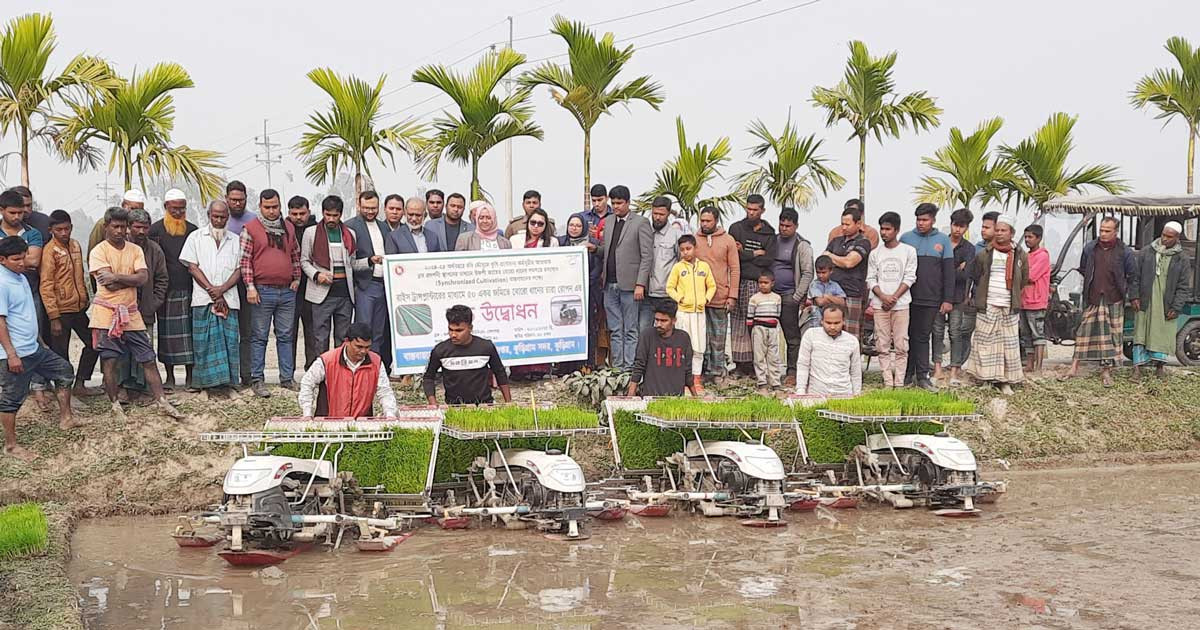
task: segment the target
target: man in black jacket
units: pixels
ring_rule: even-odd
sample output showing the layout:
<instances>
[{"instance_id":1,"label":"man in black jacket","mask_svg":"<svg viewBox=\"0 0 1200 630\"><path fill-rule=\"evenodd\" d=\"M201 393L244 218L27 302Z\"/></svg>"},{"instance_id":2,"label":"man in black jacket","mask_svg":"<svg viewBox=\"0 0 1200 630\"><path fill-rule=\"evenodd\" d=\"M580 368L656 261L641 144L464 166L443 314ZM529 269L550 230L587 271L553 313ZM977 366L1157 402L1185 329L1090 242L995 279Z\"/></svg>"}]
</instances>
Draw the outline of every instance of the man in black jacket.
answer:
<instances>
[{"instance_id":1,"label":"man in black jacket","mask_svg":"<svg viewBox=\"0 0 1200 630\"><path fill-rule=\"evenodd\" d=\"M930 346L935 316L946 316L952 309L956 283L954 254L953 247L948 236L939 232L934 226L938 209L933 203L923 203L917 206L915 213L915 229L901 236L900 241L917 249L918 263L916 281L910 292L912 299L910 310L909 329L910 358L906 368L905 382L934 392L937 388L930 379Z\"/></svg>"},{"instance_id":2,"label":"man in black jacket","mask_svg":"<svg viewBox=\"0 0 1200 630\"><path fill-rule=\"evenodd\" d=\"M298 331L298 323L303 325L303 337L305 356L304 370L308 369L321 353L321 348L314 334L314 325L312 311L312 304L303 298L308 278L302 273L297 292L298 298L293 320L292 332ZM304 231L318 223L311 213L308 200L301 196L293 196L288 202L288 209L287 218L295 228L297 242L302 242ZM300 343L293 343L292 350L292 365L296 365L295 359Z\"/></svg>"},{"instance_id":3,"label":"man in black jacket","mask_svg":"<svg viewBox=\"0 0 1200 630\"><path fill-rule=\"evenodd\" d=\"M746 217L730 226L728 233L734 240L738 250L741 275L735 312L731 316L731 321L745 322L750 299L757 291L757 280L763 271L772 269L775 257L776 233L773 227L762 218L766 201L761 194L750 194L745 205ZM744 326L734 326L732 332L732 344L731 353L739 373L753 375L753 352L749 328Z\"/></svg>"},{"instance_id":4,"label":"man in black jacket","mask_svg":"<svg viewBox=\"0 0 1200 630\"><path fill-rule=\"evenodd\" d=\"M1110 216L1100 220L1098 239L1086 244L1081 255L1080 270L1083 276L1082 296L1085 306L1076 334L1073 361L1066 378L1076 377L1081 361L1100 362L1102 383L1106 387L1112 386L1111 370L1117 363L1123 344L1124 306L1128 289L1136 272L1133 252L1118 238L1119 220Z\"/></svg>"}]
</instances>

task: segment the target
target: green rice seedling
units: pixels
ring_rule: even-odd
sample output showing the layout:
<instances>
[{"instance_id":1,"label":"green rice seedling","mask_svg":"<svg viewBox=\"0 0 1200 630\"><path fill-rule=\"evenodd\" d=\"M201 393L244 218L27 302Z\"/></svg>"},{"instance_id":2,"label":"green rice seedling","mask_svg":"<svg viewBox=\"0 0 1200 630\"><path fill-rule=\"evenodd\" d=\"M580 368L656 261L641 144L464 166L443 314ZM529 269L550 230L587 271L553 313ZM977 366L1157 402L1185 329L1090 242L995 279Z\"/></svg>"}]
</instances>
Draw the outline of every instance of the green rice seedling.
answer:
<instances>
[{"instance_id":1,"label":"green rice seedling","mask_svg":"<svg viewBox=\"0 0 1200 630\"><path fill-rule=\"evenodd\" d=\"M949 393L937 393L914 389L892 389L872 391L857 398L862 399L887 400L899 403L902 415L918 416L947 415L965 415L975 413L975 408L972 402L963 400Z\"/></svg>"},{"instance_id":2,"label":"green rice seedling","mask_svg":"<svg viewBox=\"0 0 1200 630\"><path fill-rule=\"evenodd\" d=\"M496 449L493 440L461 440L442 434L439 443L437 465L434 478L437 483L453 481L453 475L466 473L476 457L484 456L490 451ZM524 448L542 450L551 448L564 449L567 441L565 437L553 438L515 438L499 440L501 448Z\"/></svg>"},{"instance_id":3,"label":"green rice seedling","mask_svg":"<svg viewBox=\"0 0 1200 630\"><path fill-rule=\"evenodd\" d=\"M792 417L791 407L777 399L760 396L752 396L744 399L712 401L678 398L669 398L651 401L647 407L646 413L665 420L676 421L747 422L754 421L790 421Z\"/></svg>"},{"instance_id":4,"label":"green rice seedling","mask_svg":"<svg viewBox=\"0 0 1200 630\"><path fill-rule=\"evenodd\" d=\"M850 399L832 399L827 402L827 406L830 410L854 416L866 417L871 416L901 416L901 403L890 399L867 397L857 397Z\"/></svg>"},{"instance_id":5,"label":"green rice seedling","mask_svg":"<svg viewBox=\"0 0 1200 630\"><path fill-rule=\"evenodd\" d=\"M339 458L339 469L353 472L359 483L366 486L383 485L390 493L418 493L424 490L433 442L433 431L428 429L411 429L395 427L390 441L347 443ZM312 458L312 444L278 444L272 451L273 455L303 458ZM337 449L336 445L330 448L324 459L331 461Z\"/></svg>"},{"instance_id":6,"label":"green rice seedling","mask_svg":"<svg viewBox=\"0 0 1200 630\"><path fill-rule=\"evenodd\" d=\"M683 450L685 439L694 439L692 430L686 429L679 432L667 429L663 429L636 421L634 412L622 410L614 413L614 422L623 465L626 469L637 470L658 468L657 462L672 454ZM747 438L739 429L700 429L699 434L704 440L725 440L742 441ZM755 440L762 434L760 430L746 430Z\"/></svg>"},{"instance_id":7,"label":"green rice seedling","mask_svg":"<svg viewBox=\"0 0 1200 630\"><path fill-rule=\"evenodd\" d=\"M22 503L8 506L0 510L0 560L11 560L28 555L43 553L48 545L48 526L45 514L39 505L32 503Z\"/></svg>"},{"instance_id":8,"label":"green rice seedling","mask_svg":"<svg viewBox=\"0 0 1200 630\"><path fill-rule=\"evenodd\" d=\"M488 432L542 429L570 429L593 428L598 426L598 415L590 410L568 407L538 409L535 417L533 410L528 407L516 406L506 406L493 408L451 408L446 411L444 421L445 425L467 432Z\"/></svg>"}]
</instances>

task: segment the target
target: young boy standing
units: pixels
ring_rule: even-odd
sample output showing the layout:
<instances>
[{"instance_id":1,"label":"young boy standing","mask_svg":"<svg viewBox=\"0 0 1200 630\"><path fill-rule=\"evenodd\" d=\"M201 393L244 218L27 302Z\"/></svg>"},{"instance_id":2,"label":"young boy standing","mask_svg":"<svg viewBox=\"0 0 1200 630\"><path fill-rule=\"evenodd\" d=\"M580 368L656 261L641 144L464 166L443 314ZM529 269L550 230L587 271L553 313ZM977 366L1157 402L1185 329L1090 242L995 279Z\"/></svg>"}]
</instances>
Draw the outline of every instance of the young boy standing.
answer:
<instances>
[{"instance_id":1,"label":"young boy standing","mask_svg":"<svg viewBox=\"0 0 1200 630\"><path fill-rule=\"evenodd\" d=\"M74 386L74 396L86 395L85 382L86 376L92 374L98 358L92 344L87 311L90 300L84 273L83 256L80 244L71 238L72 224L70 215L62 210L55 210L49 216L50 241L42 250L40 293L50 325L50 348L64 360L71 360L68 353L72 331L84 343Z\"/></svg>"},{"instance_id":2,"label":"young boy standing","mask_svg":"<svg viewBox=\"0 0 1200 630\"><path fill-rule=\"evenodd\" d=\"M37 454L18 445L16 441L15 416L29 393L33 376L40 376L48 383L54 382L59 405L59 428L65 431L80 425L73 419L70 401L70 388L75 376L69 362L42 345L38 339L38 324L32 291L26 278L28 245L19 235L0 239L0 344L0 422L4 431L4 454L28 462L37 458Z\"/></svg>"},{"instance_id":3,"label":"young boy standing","mask_svg":"<svg viewBox=\"0 0 1200 630\"><path fill-rule=\"evenodd\" d=\"M810 327L815 328L821 327L822 315L822 308L834 303L845 308L846 294L839 284L831 279L834 265L830 257L823 255L816 259L814 265L816 278L810 285L805 305L809 312L808 322Z\"/></svg>"},{"instance_id":4,"label":"young boy standing","mask_svg":"<svg viewBox=\"0 0 1200 630\"><path fill-rule=\"evenodd\" d=\"M678 304L675 326L689 334L692 350L692 391L698 395L703 392L701 379L705 349L707 345L705 308L716 294L716 282L708 263L696 258L696 238L691 235L682 235L678 240L680 260L673 265L668 278L666 288L669 297Z\"/></svg>"},{"instance_id":5,"label":"young boy standing","mask_svg":"<svg viewBox=\"0 0 1200 630\"><path fill-rule=\"evenodd\" d=\"M899 241L900 217L896 212L887 212L881 216L879 231L881 242L868 259L866 286L869 291L874 320L876 341L884 387L899 387L903 386L908 361L910 308L912 299L909 290L916 280L918 257L916 248Z\"/></svg>"},{"instance_id":6,"label":"young boy standing","mask_svg":"<svg viewBox=\"0 0 1200 630\"><path fill-rule=\"evenodd\" d=\"M1032 373L1040 372L1045 352L1046 342L1044 325L1049 296L1051 267L1048 252L1042 245L1043 229L1041 225L1033 224L1024 229L1024 242L1028 251L1029 267L1029 282L1023 290L1021 296L1020 335L1020 346L1026 358L1026 371Z\"/></svg>"},{"instance_id":7,"label":"young boy standing","mask_svg":"<svg viewBox=\"0 0 1200 630\"><path fill-rule=\"evenodd\" d=\"M765 393L765 388L779 388L782 370L778 332L782 303L780 295L774 292L774 273L770 270L762 270L757 281L758 292L751 296L748 307L746 325L751 328L752 345L756 378L760 393Z\"/></svg>"}]
</instances>

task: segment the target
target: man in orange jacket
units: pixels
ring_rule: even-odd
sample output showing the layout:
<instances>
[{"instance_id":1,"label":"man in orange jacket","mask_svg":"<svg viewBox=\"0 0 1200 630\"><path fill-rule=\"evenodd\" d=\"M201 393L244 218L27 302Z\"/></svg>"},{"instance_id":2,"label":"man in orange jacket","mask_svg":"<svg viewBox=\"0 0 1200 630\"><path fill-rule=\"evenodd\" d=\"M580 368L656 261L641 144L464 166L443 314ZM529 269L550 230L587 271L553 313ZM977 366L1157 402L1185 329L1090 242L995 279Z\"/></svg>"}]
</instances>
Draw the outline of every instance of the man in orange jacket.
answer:
<instances>
[{"instance_id":1,"label":"man in orange jacket","mask_svg":"<svg viewBox=\"0 0 1200 630\"><path fill-rule=\"evenodd\" d=\"M397 402L386 373L382 368L380 356L370 350L373 331L366 322L357 322L352 324L342 345L324 353L308 368L300 382L299 401L302 416L309 421L313 416L340 417L359 417L374 416L373 406L377 401L382 408L382 416L391 417L397 416Z\"/></svg>"}]
</instances>

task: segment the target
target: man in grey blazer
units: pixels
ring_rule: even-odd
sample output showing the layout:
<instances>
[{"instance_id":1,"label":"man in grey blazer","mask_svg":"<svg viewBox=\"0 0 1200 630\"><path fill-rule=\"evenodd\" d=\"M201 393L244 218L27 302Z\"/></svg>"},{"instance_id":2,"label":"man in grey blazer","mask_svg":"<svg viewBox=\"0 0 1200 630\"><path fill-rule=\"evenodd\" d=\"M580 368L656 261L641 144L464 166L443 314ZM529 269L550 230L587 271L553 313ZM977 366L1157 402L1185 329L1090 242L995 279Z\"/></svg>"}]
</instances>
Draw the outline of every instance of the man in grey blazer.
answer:
<instances>
[{"instance_id":1,"label":"man in grey blazer","mask_svg":"<svg viewBox=\"0 0 1200 630\"><path fill-rule=\"evenodd\" d=\"M369 258L355 259L355 233L340 222L344 207L342 199L334 194L322 200L322 222L304 232L301 248L301 269L308 280L304 297L312 306L315 338L320 352L328 351L331 329L339 340L345 337L352 319L355 297L354 274L382 263L382 255L378 254Z\"/></svg>"},{"instance_id":2,"label":"man in grey blazer","mask_svg":"<svg viewBox=\"0 0 1200 630\"><path fill-rule=\"evenodd\" d=\"M438 232L443 238L443 242L447 244L447 251L453 251L459 235L471 233L476 229L473 223L464 217L465 209L465 197L458 193L451 193L447 199L444 212L441 216L429 220L425 229Z\"/></svg>"},{"instance_id":3,"label":"man in grey blazer","mask_svg":"<svg viewBox=\"0 0 1200 630\"><path fill-rule=\"evenodd\" d=\"M389 242L389 253L407 254L432 252L451 251L446 245L442 231L431 228L433 224L443 219L436 219L425 223L426 209L425 202L417 196L406 201L404 222L388 236Z\"/></svg>"},{"instance_id":4,"label":"man in grey blazer","mask_svg":"<svg viewBox=\"0 0 1200 630\"><path fill-rule=\"evenodd\" d=\"M355 305L354 321L369 323L373 332L371 349L381 357L384 366L389 372L392 363L389 320L384 279L384 265L378 264L354 272ZM375 190L364 190L359 196L357 204L358 214L344 223L354 234L355 246L355 259L371 259L376 256L395 253L389 239L390 229L380 217L380 198Z\"/></svg>"},{"instance_id":5,"label":"man in grey blazer","mask_svg":"<svg viewBox=\"0 0 1200 630\"><path fill-rule=\"evenodd\" d=\"M604 304L610 336L611 363L614 368L629 372L633 364L639 332L639 303L645 298L653 261L653 231L649 221L644 217L631 213L629 188L618 184L608 192L613 212L605 221L604 238L600 251L603 261Z\"/></svg>"}]
</instances>

